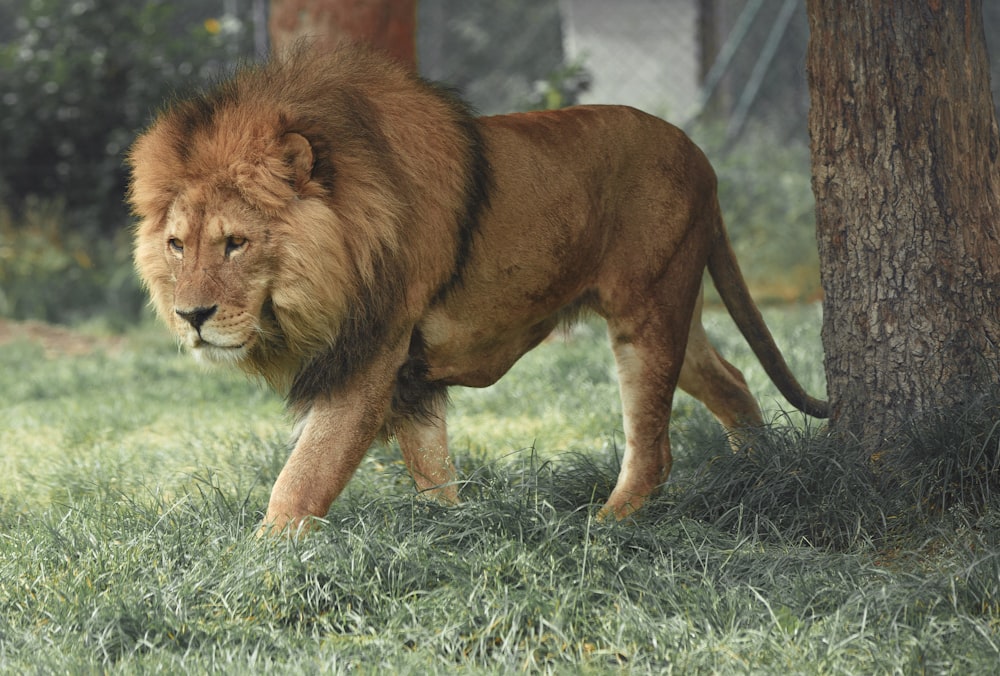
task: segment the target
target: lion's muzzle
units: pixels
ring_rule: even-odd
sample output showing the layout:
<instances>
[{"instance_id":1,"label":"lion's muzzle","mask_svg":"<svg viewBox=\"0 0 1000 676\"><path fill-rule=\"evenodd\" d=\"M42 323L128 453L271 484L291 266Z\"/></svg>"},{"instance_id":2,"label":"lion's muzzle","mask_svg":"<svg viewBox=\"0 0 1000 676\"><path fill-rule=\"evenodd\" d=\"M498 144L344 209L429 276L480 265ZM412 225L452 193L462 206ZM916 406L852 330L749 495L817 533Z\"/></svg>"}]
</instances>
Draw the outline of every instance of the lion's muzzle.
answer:
<instances>
[{"instance_id":1,"label":"lion's muzzle","mask_svg":"<svg viewBox=\"0 0 1000 676\"><path fill-rule=\"evenodd\" d=\"M210 307L197 307L189 310L175 309L176 314L190 324L192 328L199 332L204 323L216 313L218 306L214 305Z\"/></svg>"},{"instance_id":2,"label":"lion's muzzle","mask_svg":"<svg viewBox=\"0 0 1000 676\"><path fill-rule=\"evenodd\" d=\"M246 356L247 349L252 339L252 334L240 330L241 321L234 322L232 316L217 304L210 306L197 306L190 309L174 308L174 312L182 321L175 326L183 342L199 362L238 362Z\"/></svg>"}]
</instances>

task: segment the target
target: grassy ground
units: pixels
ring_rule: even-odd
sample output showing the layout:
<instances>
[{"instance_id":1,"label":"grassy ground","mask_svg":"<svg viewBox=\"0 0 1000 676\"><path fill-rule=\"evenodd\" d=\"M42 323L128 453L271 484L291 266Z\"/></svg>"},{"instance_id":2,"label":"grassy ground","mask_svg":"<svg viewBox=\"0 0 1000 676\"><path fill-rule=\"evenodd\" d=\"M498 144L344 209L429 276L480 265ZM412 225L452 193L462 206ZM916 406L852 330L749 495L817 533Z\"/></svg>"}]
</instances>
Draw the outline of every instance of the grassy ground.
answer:
<instances>
[{"instance_id":1,"label":"grassy ground","mask_svg":"<svg viewBox=\"0 0 1000 676\"><path fill-rule=\"evenodd\" d=\"M678 673L995 673L1000 656L1000 510L990 482L969 477L997 476L993 408L911 449L909 472L875 474L852 448L835 446L799 415L782 413L776 394L725 317L710 315L710 332L724 353L742 368L776 426L755 442L753 452L733 455L711 417L686 397L675 406L675 472L662 494L633 522L598 524L592 517L613 483L622 436L611 360L599 325L589 323L533 352L499 385L484 391L454 391L450 428L466 501L448 509L417 499L394 448L375 448L320 530L301 542L258 540L252 534L286 454L287 424L280 400L236 374L200 371L157 327L135 331L111 350L65 357L25 340L0 347L0 671L14 673L91 672L453 672L501 673L516 669L576 673L615 671ZM794 369L812 391L822 393L818 309L807 307L766 313ZM965 491L983 499L962 503L956 496Z\"/></svg>"}]
</instances>

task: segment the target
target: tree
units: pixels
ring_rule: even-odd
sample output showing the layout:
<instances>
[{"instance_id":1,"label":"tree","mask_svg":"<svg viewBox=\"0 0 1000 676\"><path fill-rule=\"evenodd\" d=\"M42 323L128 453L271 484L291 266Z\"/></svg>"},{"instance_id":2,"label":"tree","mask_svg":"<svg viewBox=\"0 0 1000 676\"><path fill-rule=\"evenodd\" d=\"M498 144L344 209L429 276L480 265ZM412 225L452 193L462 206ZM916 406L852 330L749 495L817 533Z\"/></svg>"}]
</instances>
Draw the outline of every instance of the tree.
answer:
<instances>
[{"instance_id":1,"label":"tree","mask_svg":"<svg viewBox=\"0 0 1000 676\"><path fill-rule=\"evenodd\" d=\"M807 0L811 35L807 59L812 106L809 119L822 284L825 291L823 337L832 429L856 436L874 453L906 422L930 410L959 406L996 381L1000 323L1000 247L997 161L1000 145L991 91L980 0L930 0L909 3L890 0Z\"/></svg>"},{"instance_id":2,"label":"tree","mask_svg":"<svg viewBox=\"0 0 1000 676\"><path fill-rule=\"evenodd\" d=\"M389 53L402 62L416 67L415 30L416 0L271 0L269 26L272 50L279 53L302 38L314 39L321 48L329 48L345 39L365 42Z\"/></svg>"}]
</instances>

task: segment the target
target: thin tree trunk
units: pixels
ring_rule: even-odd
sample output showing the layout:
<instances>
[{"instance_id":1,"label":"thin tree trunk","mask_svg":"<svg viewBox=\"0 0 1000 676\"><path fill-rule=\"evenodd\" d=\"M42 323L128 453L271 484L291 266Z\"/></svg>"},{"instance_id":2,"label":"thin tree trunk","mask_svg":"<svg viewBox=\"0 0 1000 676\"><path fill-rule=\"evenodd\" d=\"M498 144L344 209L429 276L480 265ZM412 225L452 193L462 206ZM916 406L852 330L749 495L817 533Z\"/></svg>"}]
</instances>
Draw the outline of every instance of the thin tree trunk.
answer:
<instances>
[{"instance_id":1,"label":"thin tree trunk","mask_svg":"<svg viewBox=\"0 0 1000 676\"><path fill-rule=\"evenodd\" d=\"M400 61L416 68L415 32L416 16L416 0L271 0L269 30L273 52L279 54L303 38L313 40L322 49L328 49L342 41L347 40L366 43L387 52Z\"/></svg>"},{"instance_id":2,"label":"thin tree trunk","mask_svg":"<svg viewBox=\"0 0 1000 676\"><path fill-rule=\"evenodd\" d=\"M812 105L809 120L822 283L825 290L823 340L833 429L858 436L873 453L907 420L932 409L962 404L996 379L1000 321L1000 232L998 228L998 131L991 95L980 0L807 0L811 34L807 59Z\"/></svg>"},{"instance_id":3,"label":"thin tree trunk","mask_svg":"<svg viewBox=\"0 0 1000 676\"><path fill-rule=\"evenodd\" d=\"M707 78L716 62L723 44L722 25L723 9L720 5L720 0L699 0L698 4L697 33L699 50L698 57L698 83L704 88L708 83ZM716 95L708 99L704 110L698 113L716 117L722 116L730 107L727 94L724 87L709 83L716 88Z\"/></svg>"}]
</instances>

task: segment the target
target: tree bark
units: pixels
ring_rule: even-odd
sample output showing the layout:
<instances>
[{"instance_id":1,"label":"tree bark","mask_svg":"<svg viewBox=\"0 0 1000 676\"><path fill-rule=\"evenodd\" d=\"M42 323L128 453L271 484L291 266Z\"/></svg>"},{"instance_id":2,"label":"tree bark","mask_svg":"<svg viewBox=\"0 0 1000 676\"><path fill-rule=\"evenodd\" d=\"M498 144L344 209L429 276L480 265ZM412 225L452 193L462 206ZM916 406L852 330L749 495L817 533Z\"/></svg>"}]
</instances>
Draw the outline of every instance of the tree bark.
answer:
<instances>
[{"instance_id":1,"label":"tree bark","mask_svg":"<svg viewBox=\"0 0 1000 676\"><path fill-rule=\"evenodd\" d=\"M980 0L807 0L811 34L807 58L812 108L809 119L821 276L825 295L822 333L832 429L858 436L871 453L882 447L903 424L927 411L961 405L996 380L1000 321L1000 234L998 230L998 133L991 93Z\"/></svg>"},{"instance_id":2,"label":"tree bark","mask_svg":"<svg viewBox=\"0 0 1000 676\"><path fill-rule=\"evenodd\" d=\"M401 62L416 68L415 30L416 18L416 0L271 0L270 18L268 23L273 53L279 54L303 38L313 40L320 49L329 49L344 40L366 43L389 53Z\"/></svg>"}]
</instances>

